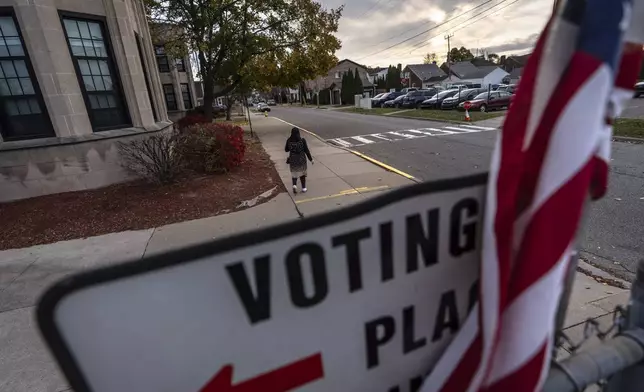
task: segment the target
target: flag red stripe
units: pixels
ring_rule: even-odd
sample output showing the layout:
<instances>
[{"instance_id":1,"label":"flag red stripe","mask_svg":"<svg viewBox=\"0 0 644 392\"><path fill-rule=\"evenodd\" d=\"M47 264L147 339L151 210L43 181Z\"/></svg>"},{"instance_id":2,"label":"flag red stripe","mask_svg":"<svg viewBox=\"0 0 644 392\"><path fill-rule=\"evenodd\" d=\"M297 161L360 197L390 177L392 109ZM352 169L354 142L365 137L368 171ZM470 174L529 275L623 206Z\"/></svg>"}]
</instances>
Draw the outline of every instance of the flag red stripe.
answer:
<instances>
[{"instance_id":1,"label":"flag red stripe","mask_svg":"<svg viewBox=\"0 0 644 392\"><path fill-rule=\"evenodd\" d=\"M463 356L458 364L445 383L440 392L463 392L467 390L477 370L481 360L482 344L481 334L479 333Z\"/></svg>"}]
</instances>

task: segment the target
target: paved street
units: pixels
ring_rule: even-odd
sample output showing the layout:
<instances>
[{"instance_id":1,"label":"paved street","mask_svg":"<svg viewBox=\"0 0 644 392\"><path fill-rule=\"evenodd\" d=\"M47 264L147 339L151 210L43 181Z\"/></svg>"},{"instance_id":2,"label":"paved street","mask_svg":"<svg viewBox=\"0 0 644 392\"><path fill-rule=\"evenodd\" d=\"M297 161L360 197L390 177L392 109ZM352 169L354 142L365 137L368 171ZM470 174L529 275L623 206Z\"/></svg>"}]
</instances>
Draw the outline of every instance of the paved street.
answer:
<instances>
[{"instance_id":1,"label":"paved street","mask_svg":"<svg viewBox=\"0 0 644 392\"><path fill-rule=\"evenodd\" d=\"M348 147L370 156L422 180L436 180L487 171L497 132L438 122L356 114L325 110L279 107L272 110L271 115L316 133L333 144ZM644 145L615 142L613 148L610 188L607 197L591 206L583 237L582 256L592 263L626 280L632 280L637 261L644 256L644 247L641 242L644 237L644 176Z\"/></svg>"},{"instance_id":2,"label":"paved street","mask_svg":"<svg viewBox=\"0 0 644 392\"><path fill-rule=\"evenodd\" d=\"M622 113L621 117L628 118L644 118L644 97L640 98L634 98L629 100L626 105Z\"/></svg>"}]
</instances>

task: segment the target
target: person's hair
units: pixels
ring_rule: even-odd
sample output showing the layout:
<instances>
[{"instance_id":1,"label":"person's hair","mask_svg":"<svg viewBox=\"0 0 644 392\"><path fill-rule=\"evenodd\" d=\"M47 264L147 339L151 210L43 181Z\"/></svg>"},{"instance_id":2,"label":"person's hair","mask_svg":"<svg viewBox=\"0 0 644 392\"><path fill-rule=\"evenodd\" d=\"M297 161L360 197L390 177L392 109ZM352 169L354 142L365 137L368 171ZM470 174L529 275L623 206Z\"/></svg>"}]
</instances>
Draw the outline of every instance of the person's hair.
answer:
<instances>
[{"instance_id":1,"label":"person's hair","mask_svg":"<svg viewBox=\"0 0 644 392\"><path fill-rule=\"evenodd\" d=\"M299 128L295 127L291 129L291 134L289 138L290 141L299 141L301 138L300 132Z\"/></svg>"}]
</instances>

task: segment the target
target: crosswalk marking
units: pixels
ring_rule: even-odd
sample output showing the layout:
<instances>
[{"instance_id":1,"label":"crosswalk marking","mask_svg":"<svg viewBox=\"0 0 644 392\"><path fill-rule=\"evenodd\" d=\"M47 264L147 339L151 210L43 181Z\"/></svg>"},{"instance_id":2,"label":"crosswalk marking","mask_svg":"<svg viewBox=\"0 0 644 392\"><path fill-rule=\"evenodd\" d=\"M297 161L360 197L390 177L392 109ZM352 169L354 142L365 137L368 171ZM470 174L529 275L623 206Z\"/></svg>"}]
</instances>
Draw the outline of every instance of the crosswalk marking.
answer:
<instances>
[{"instance_id":1,"label":"crosswalk marking","mask_svg":"<svg viewBox=\"0 0 644 392\"><path fill-rule=\"evenodd\" d=\"M387 141L392 141L396 139L391 139L387 138L381 134L371 134L370 137L372 137Z\"/></svg>"},{"instance_id":2,"label":"crosswalk marking","mask_svg":"<svg viewBox=\"0 0 644 392\"><path fill-rule=\"evenodd\" d=\"M469 125L463 124L462 127L465 127L480 130L492 130L497 129L492 127L487 127L479 126Z\"/></svg>"},{"instance_id":3,"label":"crosswalk marking","mask_svg":"<svg viewBox=\"0 0 644 392\"><path fill-rule=\"evenodd\" d=\"M458 131L471 133L469 132L478 132L480 131L476 130L464 128L449 126L451 127L445 127L445 129L453 130Z\"/></svg>"},{"instance_id":4,"label":"crosswalk marking","mask_svg":"<svg viewBox=\"0 0 644 392\"><path fill-rule=\"evenodd\" d=\"M352 136L351 138L355 139L364 144L371 144L375 142L371 140L360 136Z\"/></svg>"},{"instance_id":5,"label":"crosswalk marking","mask_svg":"<svg viewBox=\"0 0 644 392\"><path fill-rule=\"evenodd\" d=\"M335 138L337 139L330 139L330 141L340 145L344 147L349 147L353 146L353 144L347 141L343 140L339 138Z\"/></svg>"},{"instance_id":6,"label":"crosswalk marking","mask_svg":"<svg viewBox=\"0 0 644 392\"><path fill-rule=\"evenodd\" d=\"M330 139L327 141L341 147L357 147L376 143L393 142L397 142L403 140L409 140L434 136L443 136L475 133L495 130L496 128L487 127L463 124L459 124L451 126L444 126L440 128L423 128L384 132L364 135L348 136Z\"/></svg>"},{"instance_id":7,"label":"crosswalk marking","mask_svg":"<svg viewBox=\"0 0 644 392\"><path fill-rule=\"evenodd\" d=\"M421 136L405 134L400 132L394 131L392 131L387 133L409 139L417 138L421 137Z\"/></svg>"}]
</instances>

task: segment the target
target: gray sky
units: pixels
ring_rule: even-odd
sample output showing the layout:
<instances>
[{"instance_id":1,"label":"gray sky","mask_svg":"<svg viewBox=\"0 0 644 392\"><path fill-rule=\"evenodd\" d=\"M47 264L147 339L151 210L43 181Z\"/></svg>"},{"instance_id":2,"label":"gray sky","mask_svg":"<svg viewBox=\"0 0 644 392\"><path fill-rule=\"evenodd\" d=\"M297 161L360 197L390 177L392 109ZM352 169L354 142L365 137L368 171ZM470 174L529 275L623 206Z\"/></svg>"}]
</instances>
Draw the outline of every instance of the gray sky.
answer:
<instances>
[{"instance_id":1,"label":"gray sky","mask_svg":"<svg viewBox=\"0 0 644 392\"><path fill-rule=\"evenodd\" d=\"M486 4L416 38L375 55L370 55L422 32L461 14L485 2L487 0L317 0L329 9L345 4L338 35L342 42L343 48L336 54L339 59L347 58L371 66L385 66L398 63L407 64L420 63L427 52L435 52L442 62L447 51L447 41L443 38L447 32L453 32L452 46L464 46L476 54L475 48L486 49L489 53L508 54L522 54L530 51L552 11L553 0L493 0Z\"/></svg>"}]
</instances>

